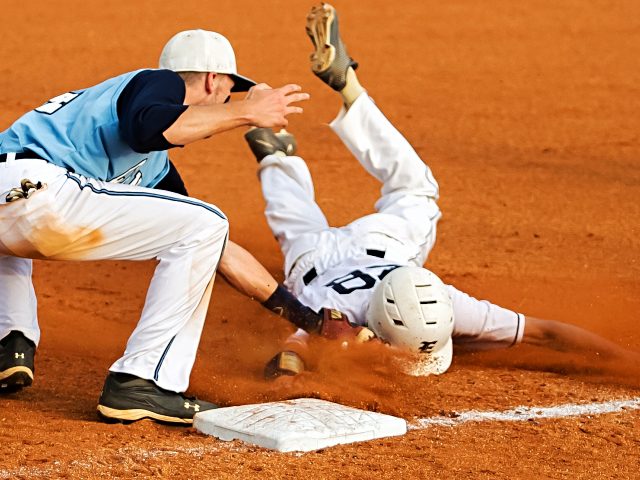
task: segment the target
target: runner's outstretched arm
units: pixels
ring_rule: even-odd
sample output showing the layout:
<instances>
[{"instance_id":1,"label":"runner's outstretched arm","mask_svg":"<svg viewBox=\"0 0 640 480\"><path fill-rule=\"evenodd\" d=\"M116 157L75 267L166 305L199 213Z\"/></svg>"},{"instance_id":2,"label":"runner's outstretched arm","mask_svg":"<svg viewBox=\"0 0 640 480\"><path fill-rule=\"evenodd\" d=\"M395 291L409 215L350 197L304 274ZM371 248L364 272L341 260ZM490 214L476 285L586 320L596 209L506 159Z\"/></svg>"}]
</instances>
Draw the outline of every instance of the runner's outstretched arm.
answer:
<instances>
[{"instance_id":1,"label":"runner's outstretched arm","mask_svg":"<svg viewBox=\"0 0 640 480\"><path fill-rule=\"evenodd\" d=\"M640 362L640 354L626 349L617 344L594 333L577 326L558 321L541 319L535 317L527 316L522 343L550 348L557 351L595 354L606 360L626 360Z\"/></svg>"}]
</instances>

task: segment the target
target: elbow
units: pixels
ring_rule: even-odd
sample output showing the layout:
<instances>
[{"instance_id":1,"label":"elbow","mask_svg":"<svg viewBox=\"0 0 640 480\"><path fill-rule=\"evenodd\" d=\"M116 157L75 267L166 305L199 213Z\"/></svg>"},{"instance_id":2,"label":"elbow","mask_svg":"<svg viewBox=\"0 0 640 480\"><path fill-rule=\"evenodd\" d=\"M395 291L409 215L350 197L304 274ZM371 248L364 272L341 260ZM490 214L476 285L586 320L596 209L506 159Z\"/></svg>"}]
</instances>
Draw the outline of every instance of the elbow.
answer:
<instances>
[{"instance_id":1,"label":"elbow","mask_svg":"<svg viewBox=\"0 0 640 480\"><path fill-rule=\"evenodd\" d=\"M164 131L161 135L166 142L172 146L183 146L191 142L183 133L182 129L174 123Z\"/></svg>"},{"instance_id":2,"label":"elbow","mask_svg":"<svg viewBox=\"0 0 640 480\"><path fill-rule=\"evenodd\" d=\"M173 128L173 125L170 125L163 133L162 131L162 135L165 139L168 142L175 145L184 145L184 144L178 133L177 129Z\"/></svg>"}]
</instances>

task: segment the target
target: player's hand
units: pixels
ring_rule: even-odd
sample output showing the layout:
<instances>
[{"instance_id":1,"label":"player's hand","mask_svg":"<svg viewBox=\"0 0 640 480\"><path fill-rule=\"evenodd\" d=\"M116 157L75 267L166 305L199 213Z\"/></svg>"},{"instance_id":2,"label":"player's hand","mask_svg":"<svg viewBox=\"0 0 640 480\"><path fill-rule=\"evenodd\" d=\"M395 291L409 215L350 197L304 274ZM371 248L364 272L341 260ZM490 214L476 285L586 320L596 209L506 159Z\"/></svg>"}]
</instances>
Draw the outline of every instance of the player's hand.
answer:
<instances>
[{"instance_id":1,"label":"player's hand","mask_svg":"<svg viewBox=\"0 0 640 480\"><path fill-rule=\"evenodd\" d=\"M328 339L337 340L341 340L346 342L353 341L356 343L365 343L375 338L375 334L368 328L351 323L345 314L335 309L324 308L321 312L323 316L322 323L319 330L319 335Z\"/></svg>"},{"instance_id":2,"label":"player's hand","mask_svg":"<svg viewBox=\"0 0 640 480\"><path fill-rule=\"evenodd\" d=\"M261 90L272 90L273 88L269 85L265 83L260 83L255 85L249 89L246 96L245 95L245 100L247 100L251 99L254 94L254 92Z\"/></svg>"},{"instance_id":3,"label":"player's hand","mask_svg":"<svg viewBox=\"0 0 640 480\"><path fill-rule=\"evenodd\" d=\"M245 99L249 108L250 124L257 127L276 128L283 128L288 125L288 121L286 117L290 114L298 113L302 113L303 109L292 104L297 102L304 101L309 99L309 94L302 92L300 85L289 84L279 88L273 89L266 84L258 84L250 89Z\"/></svg>"}]
</instances>

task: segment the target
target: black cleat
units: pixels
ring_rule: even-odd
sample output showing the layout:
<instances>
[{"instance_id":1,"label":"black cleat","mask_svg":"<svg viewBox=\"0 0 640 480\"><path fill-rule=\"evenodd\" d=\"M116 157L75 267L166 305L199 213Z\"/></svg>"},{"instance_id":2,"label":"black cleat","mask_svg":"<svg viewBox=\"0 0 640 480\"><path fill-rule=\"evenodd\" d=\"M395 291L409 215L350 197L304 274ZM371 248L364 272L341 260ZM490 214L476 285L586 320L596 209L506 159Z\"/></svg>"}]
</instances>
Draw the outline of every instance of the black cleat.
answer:
<instances>
[{"instance_id":1,"label":"black cleat","mask_svg":"<svg viewBox=\"0 0 640 480\"><path fill-rule=\"evenodd\" d=\"M283 375L290 376L295 376L305 371L305 365L300 355L292 351L282 351L275 355L266 365L264 371L264 375L265 379L273 379Z\"/></svg>"},{"instance_id":2,"label":"black cleat","mask_svg":"<svg viewBox=\"0 0 640 480\"><path fill-rule=\"evenodd\" d=\"M338 26L338 17L334 7L323 2L320 6L313 7L307 18L306 31L314 46L315 50L310 57L312 64L311 68L314 74L333 89L339 92L343 90L346 85L348 68L357 69L358 65L348 54L345 46L340 37Z\"/></svg>"},{"instance_id":3,"label":"black cleat","mask_svg":"<svg viewBox=\"0 0 640 480\"><path fill-rule=\"evenodd\" d=\"M280 130L278 133L274 133L270 128L253 128L244 135L249 147L259 163L264 157L280 152L285 155L290 156L295 154L297 149L297 144L293 135L284 129Z\"/></svg>"},{"instance_id":4,"label":"black cleat","mask_svg":"<svg viewBox=\"0 0 640 480\"><path fill-rule=\"evenodd\" d=\"M31 385L34 377L34 367L35 345L32 341L25 337L23 333L19 331L11 331L7 336L0 341L0 393L14 392Z\"/></svg>"},{"instance_id":5,"label":"black cleat","mask_svg":"<svg viewBox=\"0 0 640 480\"><path fill-rule=\"evenodd\" d=\"M146 418L168 423L188 425L193 424L193 417L196 413L212 409L219 408L215 404L166 390L156 385L153 381L147 380L128 374L110 372L106 379L97 409L101 418L108 422L130 422Z\"/></svg>"}]
</instances>

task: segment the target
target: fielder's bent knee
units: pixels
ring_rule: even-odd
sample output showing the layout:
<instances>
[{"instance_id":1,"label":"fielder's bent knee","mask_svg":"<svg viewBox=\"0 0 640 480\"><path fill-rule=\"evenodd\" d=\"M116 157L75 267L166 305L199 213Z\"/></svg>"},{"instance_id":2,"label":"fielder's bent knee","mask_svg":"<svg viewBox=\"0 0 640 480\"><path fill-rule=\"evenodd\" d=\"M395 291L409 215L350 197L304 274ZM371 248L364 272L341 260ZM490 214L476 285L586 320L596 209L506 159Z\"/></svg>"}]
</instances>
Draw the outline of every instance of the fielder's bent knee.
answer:
<instances>
[{"instance_id":1,"label":"fielder's bent knee","mask_svg":"<svg viewBox=\"0 0 640 480\"><path fill-rule=\"evenodd\" d=\"M229 228L229 223L227 218L217 207L204 203L198 204L199 208L190 210L187 224L187 230L183 232L183 239L181 243L189 248L206 249L220 249L228 236Z\"/></svg>"},{"instance_id":2,"label":"fielder's bent knee","mask_svg":"<svg viewBox=\"0 0 640 480\"><path fill-rule=\"evenodd\" d=\"M214 214L208 214L200 224L202 229L203 233L208 232L212 239L224 239L228 236L229 228L229 222L226 217L222 218Z\"/></svg>"}]
</instances>

